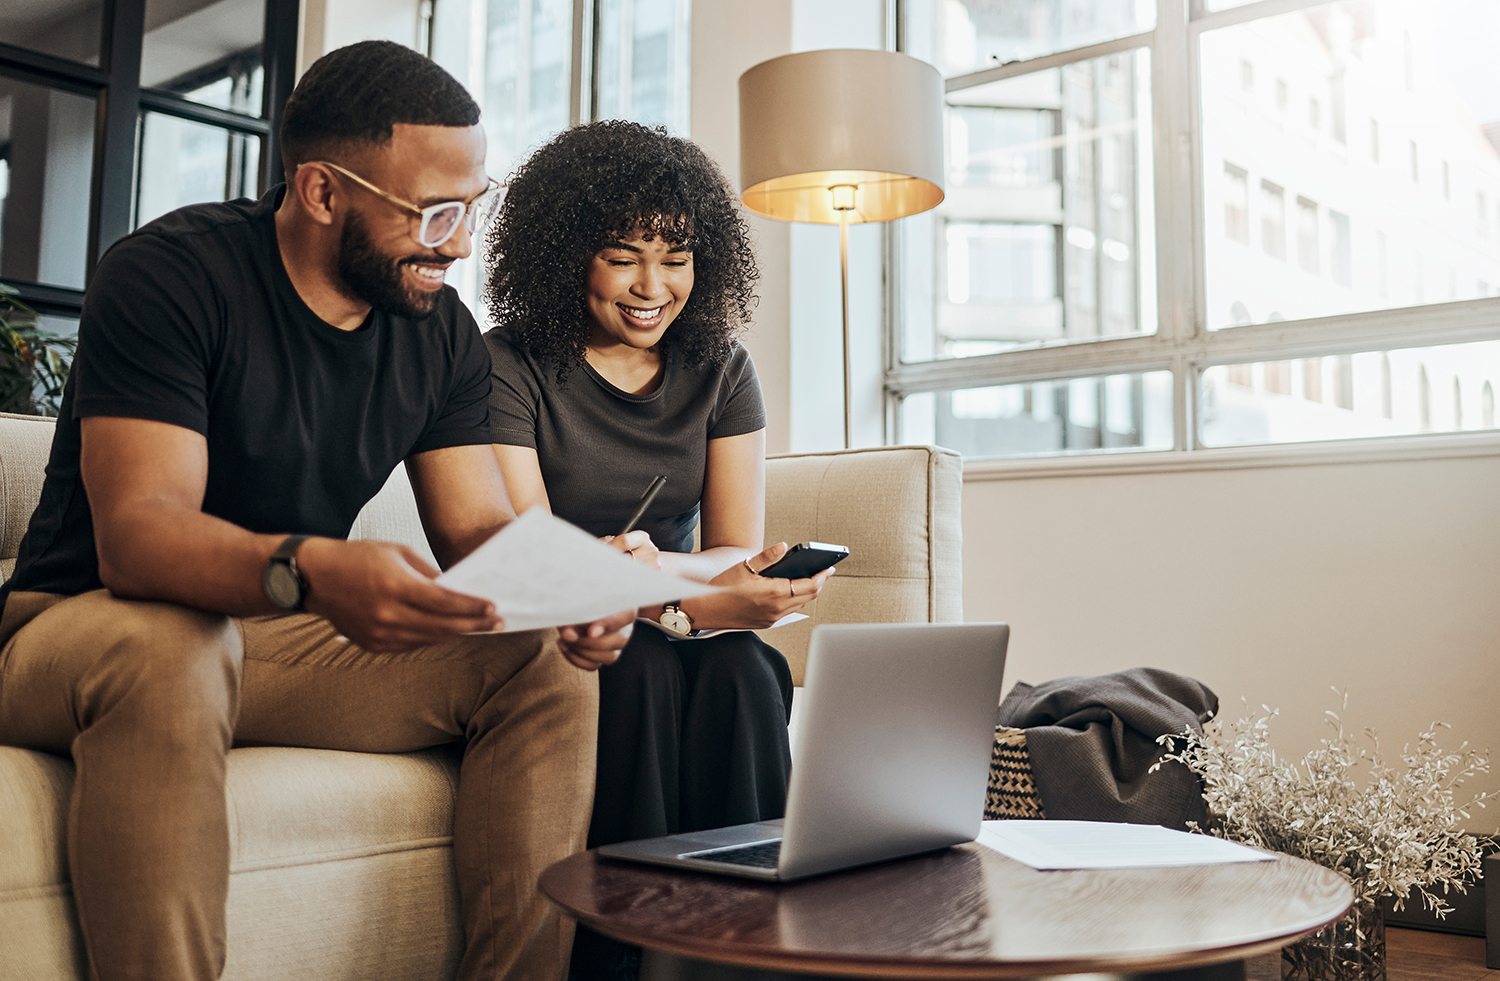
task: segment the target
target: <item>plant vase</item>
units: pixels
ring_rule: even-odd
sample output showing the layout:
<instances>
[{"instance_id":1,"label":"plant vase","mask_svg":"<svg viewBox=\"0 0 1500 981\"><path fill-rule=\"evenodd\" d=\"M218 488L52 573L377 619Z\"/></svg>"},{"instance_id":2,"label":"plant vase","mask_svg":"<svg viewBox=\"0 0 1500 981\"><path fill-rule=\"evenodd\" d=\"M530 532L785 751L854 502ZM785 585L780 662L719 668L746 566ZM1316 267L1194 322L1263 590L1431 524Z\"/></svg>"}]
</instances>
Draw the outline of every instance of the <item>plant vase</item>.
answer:
<instances>
[{"instance_id":1,"label":"plant vase","mask_svg":"<svg viewBox=\"0 0 1500 981\"><path fill-rule=\"evenodd\" d=\"M1282 949L1282 981L1387 981L1384 913L1375 903L1356 903L1342 919Z\"/></svg>"}]
</instances>

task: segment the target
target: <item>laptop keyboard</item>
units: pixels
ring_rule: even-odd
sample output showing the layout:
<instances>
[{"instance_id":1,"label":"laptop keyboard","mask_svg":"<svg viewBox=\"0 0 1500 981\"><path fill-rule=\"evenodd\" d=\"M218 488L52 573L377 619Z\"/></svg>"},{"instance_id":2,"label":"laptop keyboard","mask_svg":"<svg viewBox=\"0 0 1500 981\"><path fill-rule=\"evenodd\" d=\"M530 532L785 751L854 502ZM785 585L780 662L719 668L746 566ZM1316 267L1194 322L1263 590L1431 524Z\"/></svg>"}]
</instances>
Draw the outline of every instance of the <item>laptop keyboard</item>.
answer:
<instances>
[{"instance_id":1,"label":"laptop keyboard","mask_svg":"<svg viewBox=\"0 0 1500 981\"><path fill-rule=\"evenodd\" d=\"M686 853L679 857L683 858L691 858L763 869L776 869L778 865L781 839L771 841L761 842L744 845Z\"/></svg>"}]
</instances>

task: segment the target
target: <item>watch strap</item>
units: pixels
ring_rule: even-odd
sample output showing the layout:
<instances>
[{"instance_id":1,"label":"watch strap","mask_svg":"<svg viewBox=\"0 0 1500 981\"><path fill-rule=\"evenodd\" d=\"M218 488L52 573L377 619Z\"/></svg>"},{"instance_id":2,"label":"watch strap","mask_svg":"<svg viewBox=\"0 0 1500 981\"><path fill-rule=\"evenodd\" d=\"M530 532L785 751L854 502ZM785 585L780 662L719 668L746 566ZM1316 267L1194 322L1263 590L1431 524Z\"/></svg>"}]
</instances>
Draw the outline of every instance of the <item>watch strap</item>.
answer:
<instances>
[{"instance_id":1,"label":"watch strap","mask_svg":"<svg viewBox=\"0 0 1500 981\"><path fill-rule=\"evenodd\" d=\"M286 537L270 557L270 561L285 561L291 563L295 571L295 554L302 543L314 536L294 534Z\"/></svg>"}]
</instances>

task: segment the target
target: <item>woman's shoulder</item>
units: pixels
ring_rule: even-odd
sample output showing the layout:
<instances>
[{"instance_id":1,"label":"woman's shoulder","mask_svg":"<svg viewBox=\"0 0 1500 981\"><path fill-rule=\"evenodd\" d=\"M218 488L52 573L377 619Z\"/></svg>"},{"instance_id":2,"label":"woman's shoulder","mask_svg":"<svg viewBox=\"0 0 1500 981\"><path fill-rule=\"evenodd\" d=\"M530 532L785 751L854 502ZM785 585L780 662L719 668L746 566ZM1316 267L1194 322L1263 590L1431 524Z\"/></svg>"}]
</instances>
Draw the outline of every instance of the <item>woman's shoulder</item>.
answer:
<instances>
[{"instance_id":1,"label":"woman's shoulder","mask_svg":"<svg viewBox=\"0 0 1500 981\"><path fill-rule=\"evenodd\" d=\"M706 362L690 367L681 356L674 353L673 357L675 370L709 379L722 379L737 380L746 376L755 377L755 369L753 360L748 350L736 339L730 341L728 354L720 363Z\"/></svg>"},{"instance_id":2,"label":"woman's shoulder","mask_svg":"<svg viewBox=\"0 0 1500 981\"><path fill-rule=\"evenodd\" d=\"M487 347L490 353L493 373L497 375L524 375L540 379L544 373L544 367L536 356L519 343L502 327L497 326L485 331L483 335Z\"/></svg>"}]
</instances>

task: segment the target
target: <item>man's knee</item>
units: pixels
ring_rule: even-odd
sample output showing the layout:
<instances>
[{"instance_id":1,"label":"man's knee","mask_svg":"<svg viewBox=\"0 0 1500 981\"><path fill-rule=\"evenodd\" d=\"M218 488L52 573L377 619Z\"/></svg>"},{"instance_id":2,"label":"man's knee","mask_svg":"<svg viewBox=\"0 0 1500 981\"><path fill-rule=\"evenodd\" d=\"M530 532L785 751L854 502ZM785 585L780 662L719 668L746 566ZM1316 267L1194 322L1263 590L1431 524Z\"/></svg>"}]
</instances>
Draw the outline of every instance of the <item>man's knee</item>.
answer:
<instances>
[{"instance_id":1,"label":"man's knee","mask_svg":"<svg viewBox=\"0 0 1500 981\"><path fill-rule=\"evenodd\" d=\"M233 619L168 603L120 600L101 590L71 598L50 608L20 629L11 642L9 672L47 672L70 680L88 725L90 716L127 704L137 704L146 716L159 715L154 724L166 728L198 729L201 725L231 720L237 700L243 645Z\"/></svg>"}]
</instances>

